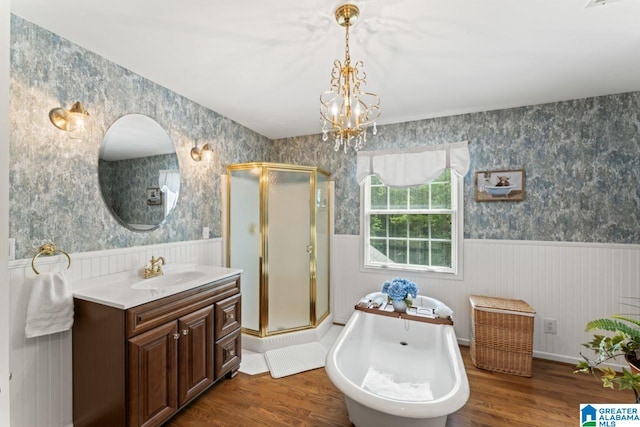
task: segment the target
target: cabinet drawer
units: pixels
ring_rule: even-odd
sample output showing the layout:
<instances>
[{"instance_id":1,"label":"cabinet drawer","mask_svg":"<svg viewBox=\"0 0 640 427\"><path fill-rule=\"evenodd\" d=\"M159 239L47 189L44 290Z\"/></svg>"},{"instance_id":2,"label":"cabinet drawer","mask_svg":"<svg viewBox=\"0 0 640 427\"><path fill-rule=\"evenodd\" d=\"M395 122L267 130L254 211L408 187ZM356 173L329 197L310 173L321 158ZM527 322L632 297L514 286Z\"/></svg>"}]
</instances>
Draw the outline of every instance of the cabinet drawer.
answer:
<instances>
[{"instance_id":1,"label":"cabinet drawer","mask_svg":"<svg viewBox=\"0 0 640 427\"><path fill-rule=\"evenodd\" d=\"M220 301L215 304L215 340L218 340L237 329L241 326L241 298L240 293Z\"/></svg>"},{"instance_id":2,"label":"cabinet drawer","mask_svg":"<svg viewBox=\"0 0 640 427\"><path fill-rule=\"evenodd\" d=\"M236 276L195 288L191 290L132 308L127 311L127 338L148 330L172 320L238 293L240 289L240 277Z\"/></svg>"},{"instance_id":3,"label":"cabinet drawer","mask_svg":"<svg viewBox=\"0 0 640 427\"><path fill-rule=\"evenodd\" d=\"M239 328L237 330L229 334L215 343L215 379L219 378L239 365L241 361L241 332Z\"/></svg>"}]
</instances>

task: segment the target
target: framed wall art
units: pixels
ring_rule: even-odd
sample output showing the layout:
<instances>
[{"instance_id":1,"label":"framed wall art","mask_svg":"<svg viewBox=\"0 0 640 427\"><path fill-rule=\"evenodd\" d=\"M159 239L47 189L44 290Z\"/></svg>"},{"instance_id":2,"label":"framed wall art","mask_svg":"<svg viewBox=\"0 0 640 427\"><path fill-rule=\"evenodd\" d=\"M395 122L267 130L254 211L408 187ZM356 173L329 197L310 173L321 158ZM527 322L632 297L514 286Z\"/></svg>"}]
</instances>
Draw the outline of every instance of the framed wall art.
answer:
<instances>
[{"instance_id":1,"label":"framed wall art","mask_svg":"<svg viewBox=\"0 0 640 427\"><path fill-rule=\"evenodd\" d=\"M475 195L476 201L520 201L524 200L525 184L525 170L496 170L494 171L477 171L475 177Z\"/></svg>"},{"instance_id":2,"label":"framed wall art","mask_svg":"<svg viewBox=\"0 0 640 427\"><path fill-rule=\"evenodd\" d=\"M159 188L157 187L151 187L147 188L146 193L147 205L162 205L162 194Z\"/></svg>"}]
</instances>

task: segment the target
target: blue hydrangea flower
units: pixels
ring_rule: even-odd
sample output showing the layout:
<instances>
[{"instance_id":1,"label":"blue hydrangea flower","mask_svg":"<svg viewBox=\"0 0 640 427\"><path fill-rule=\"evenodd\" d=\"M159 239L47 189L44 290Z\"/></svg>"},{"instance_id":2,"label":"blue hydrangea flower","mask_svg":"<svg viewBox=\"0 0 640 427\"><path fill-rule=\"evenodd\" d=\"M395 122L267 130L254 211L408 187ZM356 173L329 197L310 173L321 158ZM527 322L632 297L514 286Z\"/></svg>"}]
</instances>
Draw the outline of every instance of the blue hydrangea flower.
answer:
<instances>
[{"instance_id":1,"label":"blue hydrangea flower","mask_svg":"<svg viewBox=\"0 0 640 427\"><path fill-rule=\"evenodd\" d=\"M409 294L412 298L416 298L418 291L416 284L407 280L402 278L397 277L390 281L385 281L382 288L381 292L387 294L389 298L396 301L400 301L406 299Z\"/></svg>"}]
</instances>

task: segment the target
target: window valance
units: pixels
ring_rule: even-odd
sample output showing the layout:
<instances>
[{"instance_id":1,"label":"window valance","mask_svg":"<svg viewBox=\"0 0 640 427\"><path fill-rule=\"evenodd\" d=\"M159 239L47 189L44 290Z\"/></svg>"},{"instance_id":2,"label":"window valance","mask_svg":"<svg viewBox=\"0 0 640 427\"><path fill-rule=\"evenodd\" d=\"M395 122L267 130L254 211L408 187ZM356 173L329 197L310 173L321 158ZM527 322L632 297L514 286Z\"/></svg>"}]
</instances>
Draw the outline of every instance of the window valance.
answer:
<instances>
[{"instance_id":1,"label":"window valance","mask_svg":"<svg viewBox=\"0 0 640 427\"><path fill-rule=\"evenodd\" d=\"M357 180L361 184L368 175L376 175L385 185L395 187L403 187L424 184L440 176L446 168L450 168L462 177L469 171L470 159L468 148L468 141L398 150L366 151L358 151L357 156Z\"/></svg>"}]
</instances>

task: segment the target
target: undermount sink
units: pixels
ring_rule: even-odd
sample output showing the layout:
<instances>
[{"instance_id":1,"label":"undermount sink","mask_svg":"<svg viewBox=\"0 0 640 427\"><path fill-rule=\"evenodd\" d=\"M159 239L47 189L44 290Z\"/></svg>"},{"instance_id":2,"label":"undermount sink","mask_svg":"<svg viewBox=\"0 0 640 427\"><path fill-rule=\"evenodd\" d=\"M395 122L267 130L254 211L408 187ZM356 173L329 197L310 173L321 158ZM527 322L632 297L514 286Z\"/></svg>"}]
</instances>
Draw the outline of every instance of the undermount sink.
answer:
<instances>
[{"instance_id":1,"label":"undermount sink","mask_svg":"<svg viewBox=\"0 0 640 427\"><path fill-rule=\"evenodd\" d=\"M142 280L131 285L131 288L141 290L158 289L167 288L182 284L205 277L205 273L200 271L174 271L172 272L168 272L161 276Z\"/></svg>"}]
</instances>

